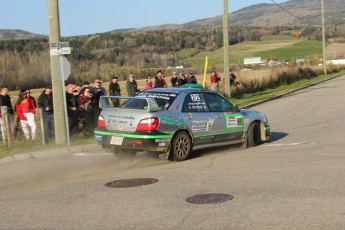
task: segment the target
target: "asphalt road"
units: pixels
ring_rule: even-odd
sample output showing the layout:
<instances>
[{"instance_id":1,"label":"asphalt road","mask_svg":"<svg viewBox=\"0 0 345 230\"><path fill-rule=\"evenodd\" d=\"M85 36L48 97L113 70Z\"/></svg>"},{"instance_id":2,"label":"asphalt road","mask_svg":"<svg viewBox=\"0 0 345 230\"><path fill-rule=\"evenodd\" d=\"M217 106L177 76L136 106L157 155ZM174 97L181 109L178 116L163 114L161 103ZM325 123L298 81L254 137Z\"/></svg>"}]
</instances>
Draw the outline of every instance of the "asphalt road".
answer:
<instances>
[{"instance_id":1,"label":"asphalt road","mask_svg":"<svg viewBox=\"0 0 345 230\"><path fill-rule=\"evenodd\" d=\"M270 121L273 137L271 141L257 147L243 150L236 147L212 149L196 152L193 159L179 163L158 159L142 152L130 160L120 160L110 154L103 153L98 147L93 147L79 153L55 155L50 157L9 162L0 164L0 229L197 229L345 229L345 125L344 121L345 109L345 77L338 78L297 92L292 95L260 105L254 108L265 113ZM233 199L222 203L212 204L192 204L185 201L192 195L218 193L233 195ZM124 188L109 188L104 184L111 181L134 178L157 178L158 182L144 186Z\"/></svg>"}]
</instances>

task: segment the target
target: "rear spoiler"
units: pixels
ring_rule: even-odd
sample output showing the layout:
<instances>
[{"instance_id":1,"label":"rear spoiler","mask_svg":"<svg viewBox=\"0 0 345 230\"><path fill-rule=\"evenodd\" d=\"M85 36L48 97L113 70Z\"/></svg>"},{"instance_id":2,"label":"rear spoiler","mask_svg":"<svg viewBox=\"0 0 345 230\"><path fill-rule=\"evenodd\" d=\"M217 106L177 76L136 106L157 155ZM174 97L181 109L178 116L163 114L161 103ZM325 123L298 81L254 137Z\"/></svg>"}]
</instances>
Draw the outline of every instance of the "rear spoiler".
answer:
<instances>
[{"instance_id":1,"label":"rear spoiler","mask_svg":"<svg viewBox=\"0 0 345 230\"><path fill-rule=\"evenodd\" d=\"M110 104L109 99L133 99L146 100L148 106L147 111L154 112L158 111L160 110L158 105L154 99L152 98L143 97L123 96L101 96L99 102L99 107L102 109L111 109L114 107Z\"/></svg>"}]
</instances>

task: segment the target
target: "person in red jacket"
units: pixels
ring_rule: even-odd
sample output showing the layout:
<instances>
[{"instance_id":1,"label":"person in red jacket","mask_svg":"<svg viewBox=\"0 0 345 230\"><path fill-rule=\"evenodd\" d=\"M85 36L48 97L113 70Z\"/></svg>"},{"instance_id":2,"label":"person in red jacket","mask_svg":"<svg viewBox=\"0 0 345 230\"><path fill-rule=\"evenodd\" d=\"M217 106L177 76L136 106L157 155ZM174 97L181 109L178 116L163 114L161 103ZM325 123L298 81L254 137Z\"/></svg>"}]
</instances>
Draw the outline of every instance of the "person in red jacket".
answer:
<instances>
[{"instance_id":1,"label":"person in red jacket","mask_svg":"<svg viewBox=\"0 0 345 230\"><path fill-rule=\"evenodd\" d=\"M26 139L28 140L30 139L29 128L30 126L31 132L31 136L32 140L36 140L36 125L35 120L36 108L34 102L29 96L26 92L25 90L20 90L17 102L15 106L15 112L18 117L19 117L22 128L23 131Z\"/></svg>"}]
</instances>

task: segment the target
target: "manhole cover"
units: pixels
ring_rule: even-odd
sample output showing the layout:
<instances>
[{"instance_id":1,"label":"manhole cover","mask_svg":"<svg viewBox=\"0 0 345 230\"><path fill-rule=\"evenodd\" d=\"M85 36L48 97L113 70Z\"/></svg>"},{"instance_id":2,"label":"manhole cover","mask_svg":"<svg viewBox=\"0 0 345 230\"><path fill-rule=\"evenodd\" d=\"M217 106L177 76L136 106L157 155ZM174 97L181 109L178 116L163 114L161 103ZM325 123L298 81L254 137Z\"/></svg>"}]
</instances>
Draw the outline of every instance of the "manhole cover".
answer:
<instances>
[{"instance_id":1,"label":"manhole cover","mask_svg":"<svg viewBox=\"0 0 345 230\"><path fill-rule=\"evenodd\" d=\"M198 204L212 204L225 202L234 198L235 197L229 194L213 193L209 193L211 194L201 194L189 197L185 200L189 203Z\"/></svg>"},{"instance_id":2,"label":"manhole cover","mask_svg":"<svg viewBox=\"0 0 345 230\"><path fill-rule=\"evenodd\" d=\"M158 179L152 178L135 178L133 179L125 179L113 181L106 183L105 186L112 188L120 188L135 187L147 185L152 184L158 182Z\"/></svg>"}]
</instances>

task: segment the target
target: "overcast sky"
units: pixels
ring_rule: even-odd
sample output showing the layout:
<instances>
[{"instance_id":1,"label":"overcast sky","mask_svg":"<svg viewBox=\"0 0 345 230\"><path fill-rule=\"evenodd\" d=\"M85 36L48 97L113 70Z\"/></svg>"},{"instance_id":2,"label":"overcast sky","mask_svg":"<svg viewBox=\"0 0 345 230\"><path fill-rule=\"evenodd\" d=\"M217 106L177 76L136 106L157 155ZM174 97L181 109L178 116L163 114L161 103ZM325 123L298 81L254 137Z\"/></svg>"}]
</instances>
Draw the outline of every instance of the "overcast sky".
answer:
<instances>
[{"instance_id":1,"label":"overcast sky","mask_svg":"<svg viewBox=\"0 0 345 230\"><path fill-rule=\"evenodd\" d=\"M61 36L67 36L82 35L105 32L116 29L129 28L138 28L166 24L181 24L196 20L222 15L223 13L223 0L59 0L60 28ZM19 29L38 34L48 35L48 12L47 8L48 0L0 0L0 29ZM229 13L251 5L263 3L274 3L269 0L228 0ZM288 0L274 0L278 3L286 2Z\"/></svg>"}]
</instances>

